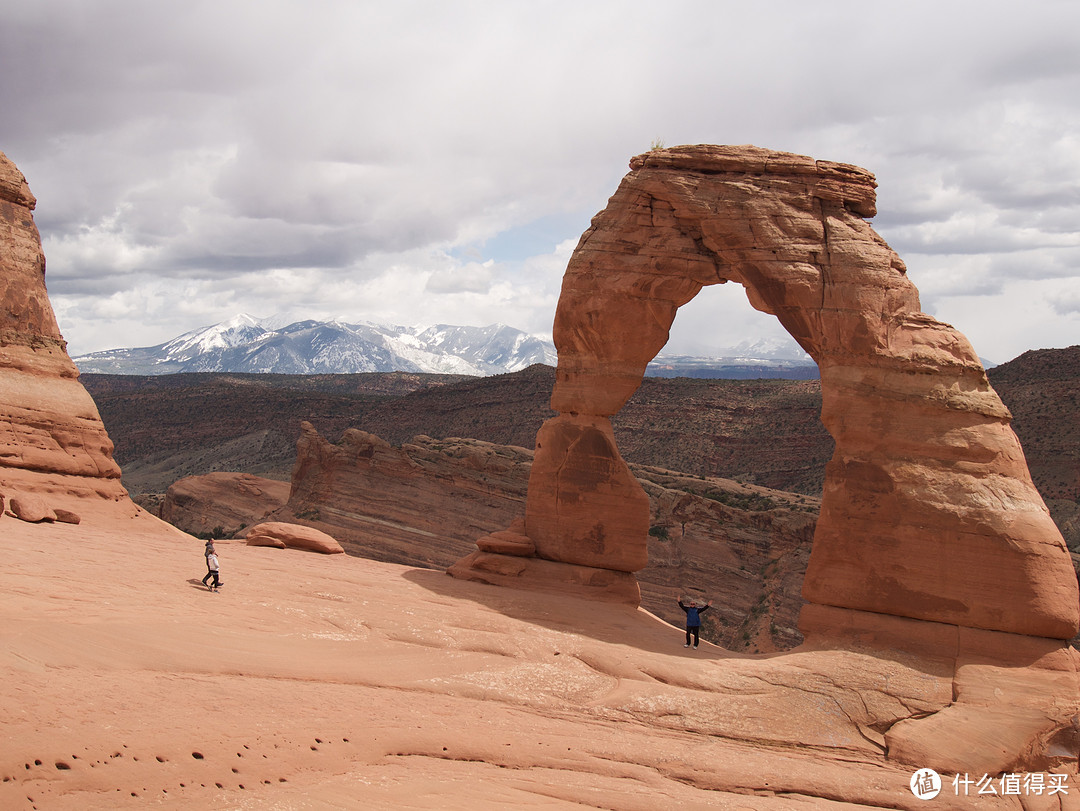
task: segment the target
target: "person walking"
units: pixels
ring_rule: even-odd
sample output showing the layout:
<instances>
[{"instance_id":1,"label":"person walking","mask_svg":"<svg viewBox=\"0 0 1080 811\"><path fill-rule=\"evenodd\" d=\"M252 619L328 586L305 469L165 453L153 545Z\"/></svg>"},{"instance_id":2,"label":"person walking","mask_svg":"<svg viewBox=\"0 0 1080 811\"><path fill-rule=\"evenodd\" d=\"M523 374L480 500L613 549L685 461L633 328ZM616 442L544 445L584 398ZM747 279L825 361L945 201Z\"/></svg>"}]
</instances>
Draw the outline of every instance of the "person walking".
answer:
<instances>
[{"instance_id":1,"label":"person walking","mask_svg":"<svg viewBox=\"0 0 1080 811\"><path fill-rule=\"evenodd\" d=\"M202 580L203 585L208 587L209 591L216 591L221 584L219 577L219 562L212 541L208 541L204 550L207 567L207 573Z\"/></svg>"},{"instance_id":2,"label":"person walking","mask_svg":"<svg viewBox=\"0 0 1080 811\"><path fill-rule=\"evenodd\" d=\"M686 642L683 647L690 647L692 639L693 648L697 650L699 643L699 634L701 623L700 615L712 606L712 600L708 601L704 606L699 607L697 601L693 599L688 600L689 605L684 604L680 598L678 605L686 613Z\"/></svg>"}]
</instances>

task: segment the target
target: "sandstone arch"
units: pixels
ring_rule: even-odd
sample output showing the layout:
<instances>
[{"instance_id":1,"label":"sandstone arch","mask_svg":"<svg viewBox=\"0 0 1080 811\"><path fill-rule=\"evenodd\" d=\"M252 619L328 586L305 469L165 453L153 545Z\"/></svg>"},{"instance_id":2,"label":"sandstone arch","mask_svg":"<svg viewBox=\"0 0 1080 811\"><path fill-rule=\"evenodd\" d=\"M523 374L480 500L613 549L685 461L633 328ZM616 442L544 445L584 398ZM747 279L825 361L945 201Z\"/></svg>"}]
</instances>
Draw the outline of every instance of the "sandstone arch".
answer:
<instances>
[{"instance_id":1,"label":"sandstone arch","mask_svg":"<svg viewBox=\"0 0 1080 811\"><path fill-rule=\"evenodd\" d=\"M904 264L864 219L875 215L875 179L861 168L751 147L690 146L650 152L631 160L631 171L582 237L566 270L554 326L560 361L551 405L558 413L538 433L520 555L535 555L536 564L485 549L455 567L453 574L493 579L554 562L570 566L572 583L594 583L633 599L633 572L646 565L647 500L619 455L609 421L640 384L646 365L664 345L677 310L706 285L734 281L743 285L753 307L774 315L820 366L823 394L822 420L837 444L827 470L822 508L804 588L811 626L816 606L934 621L964 627L1068 640L1078 631L1077 581L1061 536L1032 483L1007 410L989 385L977 355L962 334L920 311L918 292L906 276Z\"/></svg>"}]
</instances>

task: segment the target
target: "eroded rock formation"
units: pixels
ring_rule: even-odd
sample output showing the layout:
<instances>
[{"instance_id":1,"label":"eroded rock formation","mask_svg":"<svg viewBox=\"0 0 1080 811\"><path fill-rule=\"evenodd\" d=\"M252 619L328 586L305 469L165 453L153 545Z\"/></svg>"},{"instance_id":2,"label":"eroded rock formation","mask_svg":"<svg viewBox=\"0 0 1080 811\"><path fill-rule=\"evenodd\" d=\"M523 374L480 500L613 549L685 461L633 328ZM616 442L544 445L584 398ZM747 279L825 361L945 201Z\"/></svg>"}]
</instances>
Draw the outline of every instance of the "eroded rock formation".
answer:
<instances>
[{"instance_id":1,"label":"eroded rock formation","mask_svg":"<svg viewBox=\"0 0 1080 811\"><path fill-rule=\"evenodd\" d=\"M1029 477L1007 410L989 385L975 351L958 331L920 312L918 293L899 258L865 221L875 214L875 178L857 167L750 147L698 146L654 151L632 160L632 171L582 237L566 271L554 328L560 361L551 406L561 413L539 432L525 528L540 559L632 572L644 566L648 513L612 441L608 420L638 387L646 365L664 345L677 310L706 285L734 281L743 285L754 308L773 314L820 366L823 394L822 420L838 444L827 473L822 509L804 593L812 603L984 629L1063 639L1072 637L1078 627L1077 583L1062 541Z\"/></svg>"},{"instance_id":2,"label":"eroded rock formation","mask_svg":"<svg viewBox=\"0 0 1080 811\"><path fill-rule=\"evenodd\" d=\"M246 535L247 544L253 546L270 546L280 548L292 548L328 554L337 554L345 552L342 546L330 535L312 527L284 522L272 521L261 523L251 528Z\"/></svg>"},{"instance_id":3,"label":"eroded rock formation","mask_svg":"<svg viewBox=\"0 0 1080 811\"><path fill-rule=\"evenodd\" d=\"M336 444L324 438L306 421L301 426L289 503L270 517L280 520L302 520L330 531L355 553L387 562L443 567L458 557L465 545L501 526L506 527L522 509L531 454L524 449L468 440L435 440L423 435L397 448L372 433L348 428Z\"/></svg>"},{"instance_id":4,"label":"eroded rock formation","mask_svg":"<svg viewBox=\"0 0 1080 811\"><path fill-rule=\"evenodd\" d=\"M289 483L242 473L217 472L198 476L188 476L171 484L160 507L160 517L183 531L199 536L212 535L219 538L232 537L246 527L264 518L287 502L290 490Z\"/></svg>"},{"instance_id":5,"label":"eroded rock formation","mask_svg":"<svg viewBox=\"0 0 1080 811\"><path fill-rule=\"evenodd\" d=\"M51 507L75 504L87 497L130 503L120 482L120 470L112 458L112 445L93 401L78 380L78 370L69 357L45 290L45 262L32 212L36 204L22 173L0 152L0 429L0 486L12 495L19 491L33 493L46 500Z\"/></svg>"}]
</instances>

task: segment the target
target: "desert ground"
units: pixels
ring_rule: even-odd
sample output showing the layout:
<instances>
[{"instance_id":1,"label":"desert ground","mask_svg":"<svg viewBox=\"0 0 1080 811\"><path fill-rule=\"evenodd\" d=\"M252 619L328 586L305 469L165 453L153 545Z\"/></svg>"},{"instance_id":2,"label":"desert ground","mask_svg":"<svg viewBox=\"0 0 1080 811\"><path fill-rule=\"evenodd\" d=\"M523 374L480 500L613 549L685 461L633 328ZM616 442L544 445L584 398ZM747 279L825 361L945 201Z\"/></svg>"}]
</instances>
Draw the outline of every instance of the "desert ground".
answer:
<instances>
[{"instance_id":1,"label":"desert ground","mask_svg":"<svg viewBox=\"0 0 1080 811\"><path fill-rule=\"evenodd\" d=\"M224 586L215 594L202 587L202 544L129 504L127 524L116 522L117 505L104 503L98 517L87 503L82 525L33 524L0 518L0 616L1 808L104 809L154 806L219 809L739 808L778 809L855 805L921 808L908 788L911 768L886 762L872 734L848 718L848 702L896 701L877 687L918 698L948 689L948 682L906 664L843 651L800 651L774 656L738 656L704 642L699 650L683 648L683 633L643 610L459 581L437 572L336 555L219 543Z\"/></svg>"}]
</instances>

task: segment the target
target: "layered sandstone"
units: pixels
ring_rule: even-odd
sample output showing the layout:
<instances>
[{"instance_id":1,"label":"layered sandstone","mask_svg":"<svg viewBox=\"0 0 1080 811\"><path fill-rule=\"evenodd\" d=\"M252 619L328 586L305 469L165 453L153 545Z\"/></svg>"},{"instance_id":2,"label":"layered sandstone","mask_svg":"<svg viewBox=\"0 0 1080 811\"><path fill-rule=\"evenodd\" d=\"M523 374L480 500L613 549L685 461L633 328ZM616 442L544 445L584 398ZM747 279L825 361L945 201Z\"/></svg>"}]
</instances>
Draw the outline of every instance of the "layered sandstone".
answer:
<instances>
[{"instance_id":1,"label":"layered sandstone","mask_svg":"<svg viewBox=\"0 0 1080 811\"><path fill-rule=\"evenodd\" d=\"M173 483L168 489L160 506L159 516L178 528L197 536L232 537L251 524L261 520L287 502L290 490L289 483L242 473L216 472L199 476L188 476Z\"/></svg>"},{"instance_id":2,"label":"layered sandstone","mask_svg":"<svg viewBox=\"0 0 1080 811\"><path fill-rule=\"evenodd\" d=\"M78 370L68 356L47 295L45 284L45 261L32 212L36 204L22 173L0 152L0 429L0 487L9 492L29 492L47 500L51 507L68 505L76 512L81 498L126 500L126 493L120 484L120 471L112 458L112 445L95 405L78 380Z\"/></svg>"},{"instance_id":3,"label":"layered sandstone","mask_svg":"<svg viewBox=\"0 0 1080 811\"><path fill-rule=\"evenodd\" d=\"M582 237L566 271L553 331L560 359L551 405L561 414L540 429L525 529L541 559L632 572L644 565L647 523L640 498L612 442L607 422L637 389L646 365L665 344L675 313L705 285L734 281L743 285L753 307L774 315L820 366L823 392L822 421L835 439L804 594L813 603L963 626L1061 639L1072 638L1078 628L1078 585L1062 540L1031 480L1007 410L989 385L975 351L958 331L920 312L917 289L906 277L904 264L864 219L875 214L875 178L857 167L750 147L698 146L655 151L633 159L631 172Z\"/></svg>"},{"instance_id":4,"label":"layered sandstone","mask_svg":"<svg viewBox=\"0 0 1080 811\"><path fill-rule=\"evenodd\" d=\"M133 808L162 803L186 807L446 807L447 800L467 808L532 806L797 808L835 804L900 808L924 807L907 789L913 766L978 775L1050 770L1076 787L1076 656L1056 640L818 604L802 613L815 632L810 645L783 655L743 658L705 644L700 652L683 650L680 631L631 606L595 604L571 594L501 588L340 555L330 558L230 543L221 550L231 589L211 596L200 586L202 543L133 508L107 466L63 468L99 429L53 397L58 359L29 305L6 333L0 380L10 395L11 464L0 468L9 503L19 491L9 481L89 507L81 524L5 520L0 544L0 707L7 709L0 747L0 806L18 808ZM604 503L614 492L585 481L592 447L605 482L625 482L600 421L577 414L549 446L580 455L567 482ZM501 561L531 561L587 580L631 572L544 559L526 524L509 521L506 532L484 530ZM328 461L361 466L390 458L374 439L353 435L334 448L312 444ZM317 492L334 493L333 464L299 470ZM419 461L397 467L404 488L431 472ZM670 503L666 529L693 521L688 505ZM118 562L138 552L138 576L118 583ZM1068 807L1069 799L1039 796L1025 807ZM50 432L53 444L28 442L35 430ZM465 453L464 464L483 463L484 454ZM434 538L446 528L425 515Z\"/></svg>"},{"instance_id":5,"label":"layered sandstone","mask_svg":"<svg viewBox=\"0 0 1080 811\"><path fill-rule=\"evenodd\" d=\"M329 442L307 422L301 424L289 503L270 517L282 520L299 520L329 531L352 552L379 560L444 568L478 537L509 525L521 511L532 454L525 449L457 439L436 440L423 436L396 448L377 436L357 429L347 429L336 444Z\"/></svg>"},{"instance_id":6,"label":"layered sandstone","mask_svg":"<svg viewBox=\"0 0 1080 811\"><path fill-rule=\"evenodd\" d=\"M276 500L273 485L288 488L286 483L258 482L242 494L236 489L252 479L244 474L212 474L182 479L170 491L174 506L169 519L186 531L204 533L226 520L244 527L267 518L314 527L334 536L351 555L444 570L478 546L474 579L531 587L523 562L536 553L524 530L525 498L533 453L524 449L462 438L436 439L420 435L401 447L393 447L371 434L355 430L334 445L306 425L299 442L292 499L284 506ZM814 498L734 482L633 465L630 469L649 500L649 565L638 573L641 605L669 622L682 622L676 599L687 594L716 599L713 610L706 615L705 638L735 650L766 651L789 649L802 640L796 622L802 602L799 596L818 505ZM615 576L606 585L615 599L630 599L619 594L620 580ZM597 578L597 570L582 568L582 577Z\"/></svg>"}]
</instances>

